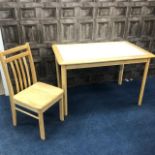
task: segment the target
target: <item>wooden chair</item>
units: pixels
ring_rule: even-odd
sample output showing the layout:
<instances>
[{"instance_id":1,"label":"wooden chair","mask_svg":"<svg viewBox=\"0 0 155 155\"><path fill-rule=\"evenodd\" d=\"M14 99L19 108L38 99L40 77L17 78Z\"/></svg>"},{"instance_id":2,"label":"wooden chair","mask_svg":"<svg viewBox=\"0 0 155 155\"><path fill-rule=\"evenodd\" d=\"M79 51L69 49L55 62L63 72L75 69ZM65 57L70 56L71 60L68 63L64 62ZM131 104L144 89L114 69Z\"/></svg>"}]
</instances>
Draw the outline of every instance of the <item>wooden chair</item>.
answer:
<instances>
[{"instance_id":1,"label":"wooden chair","mask_svg":"<svg viewBox=\"0 0 155 155\"><path fill-rule=\"evenodd\" d=\"M10 99L11 108L13 125L16 126L17 124L16 111L18 111L28 115L36 119L38 119L39 123L40 132L40 136L42 140L45 140L45 135L44 120L43 113L52 106L58 101L59 101L59 105L60 121L64 121L63 99L63 90L57 87L37 81L36 73L32 56L29 44L27 43L23 45L7 50L3 52L0 52L0 58L4 72L5 76L6 76L7 84L9 89ZM16 92L14 89L14 84L16 87Z\"/></svg>"}]
</instances>

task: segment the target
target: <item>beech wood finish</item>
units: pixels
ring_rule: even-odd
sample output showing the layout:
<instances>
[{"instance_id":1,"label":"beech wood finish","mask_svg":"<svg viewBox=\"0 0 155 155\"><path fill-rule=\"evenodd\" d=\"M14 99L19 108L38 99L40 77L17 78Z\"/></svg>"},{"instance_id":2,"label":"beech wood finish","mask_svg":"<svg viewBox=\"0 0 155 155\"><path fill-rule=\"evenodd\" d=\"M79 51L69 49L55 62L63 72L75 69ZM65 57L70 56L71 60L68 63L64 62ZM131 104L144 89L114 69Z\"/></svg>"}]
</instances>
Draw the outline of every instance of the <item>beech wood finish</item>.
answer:
<instances>
[{"instance_id":1,"label":"beech wood finish","mask_svg":"<svg viewBox=\"0 0 155 155\"><path fill-rule=\"evenodd\" d=\"M6 78L9 90L10 98L11 109L12 113L13 125L16 126L17 124L16 111L18 111L25 114L30 116L36 119L38 119L39 123L40 132L40 136L42 140L45 140L45 136L44 119L43 113L57 102L59 101L59 105L60 121L64 121L63 97L63 91L62 89L45 83L39 82L37 82L37 80L36 73L32 56L29 44L27 43L24 45L22 45L5 51L0 53L0 58L2 65ZM16 92L13 88L13 84L10 77L9 67L12 72L16 88Z\"/></svg>"},{"instance_id":2,"label":"beech wood finish","mask_svg":"<svg viewBox=\"0 0 155 155\"><path fill-rule=\"evenodd\" d=\"M56 59L56 66L58 85L61 86L64 91L64 110L66 116L68 115L67 86L67 70L74 69L86 68L97 67L109 66L120 65L120 68L118 80L118 84L121 85L123 76L124 66L125 64L144 63L145 63L145 67L142 82L138 101L138 105L141 106L142 104L142 99L143 97L146 80L149 67L150 59L155 57L153 54L129 42L125 41L120 41L118 42L89 43L73 44L59 44L53 43L52 46Z\"/></svg>"}]
</instances>

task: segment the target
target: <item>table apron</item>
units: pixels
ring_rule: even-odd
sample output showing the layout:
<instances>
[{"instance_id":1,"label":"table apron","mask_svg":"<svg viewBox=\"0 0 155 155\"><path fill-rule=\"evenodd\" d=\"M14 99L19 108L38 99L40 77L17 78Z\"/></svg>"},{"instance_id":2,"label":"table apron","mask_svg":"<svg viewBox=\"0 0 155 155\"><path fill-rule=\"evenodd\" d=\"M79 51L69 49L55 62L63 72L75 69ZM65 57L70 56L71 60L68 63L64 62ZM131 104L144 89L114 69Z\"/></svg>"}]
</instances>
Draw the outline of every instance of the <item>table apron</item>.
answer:
<instances>
[{"instance_id":1,"label":"table apron","mask_svg":"<svg viewBox=\"0 0 155 155\"><path fill-rule=\"evenodd\" d=\"M148 62L150 59L151 58L144 58L142 59L136 59L126 60L122 60L107 62L95 62L91 63L75 64L64 64L63 67L64 65L67 70L72 69L88 68L98 67L109 66L121 65L128 64L144 63Z\"/></svg>"}]
</instances>

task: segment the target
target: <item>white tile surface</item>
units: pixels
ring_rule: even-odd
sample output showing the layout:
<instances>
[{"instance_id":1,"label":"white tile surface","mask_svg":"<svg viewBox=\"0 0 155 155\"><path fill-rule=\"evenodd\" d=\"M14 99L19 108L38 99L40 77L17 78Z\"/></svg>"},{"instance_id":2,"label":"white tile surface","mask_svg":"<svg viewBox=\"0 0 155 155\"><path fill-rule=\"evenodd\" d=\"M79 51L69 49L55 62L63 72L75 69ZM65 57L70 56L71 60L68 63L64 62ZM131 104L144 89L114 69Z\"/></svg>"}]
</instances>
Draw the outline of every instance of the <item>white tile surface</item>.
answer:
<instances>
[{"instance_id":1,"label":"white tile surface","mask_svg":"<svg viewBox=\"0 0 155 155\"><path fill-rule=\"evenodd\" d=\"M108 42L106 43L95 43L77 44L71 44L57 45L59 51L61 55L63 60L66 61L90 60L103 59L123 57L138 56L144 55L146 54L143 50L139 50L139 48L136 48L130 44L126 42Z\"/></svg>"}]
</instances>

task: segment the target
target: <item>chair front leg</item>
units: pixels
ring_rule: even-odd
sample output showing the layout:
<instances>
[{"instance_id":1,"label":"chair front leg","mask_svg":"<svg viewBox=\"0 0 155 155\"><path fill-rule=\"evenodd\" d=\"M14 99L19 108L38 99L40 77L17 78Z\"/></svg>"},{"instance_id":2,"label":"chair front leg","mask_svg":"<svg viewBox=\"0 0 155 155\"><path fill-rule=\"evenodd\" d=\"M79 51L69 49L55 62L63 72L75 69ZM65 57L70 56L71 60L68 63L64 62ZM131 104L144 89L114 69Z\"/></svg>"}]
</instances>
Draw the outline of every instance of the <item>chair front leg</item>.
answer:
<instances>
[{"instance_id":1,"label":"chair front leg","mask_svg":"<svg viewBox=\"0 0 155 155\"><path fill-rule=\"evenodd\" d=\"M62 95L62 98L59 102L59 116L61 121L64 121L64 108L63 97Z\"/></svg>"},{"instance_id":2,"label":"chair front leg","mask_svg":"<svg viewBox=\"0 0 155 155\"><path fill-rule=\"evenodd\" d=\"M39 124L40 134L40 138L43 140L45 140L45 132L44 121L44 117L42 112L39 112L38 116L39 118Z\"/></svg>"}]
</instances>

